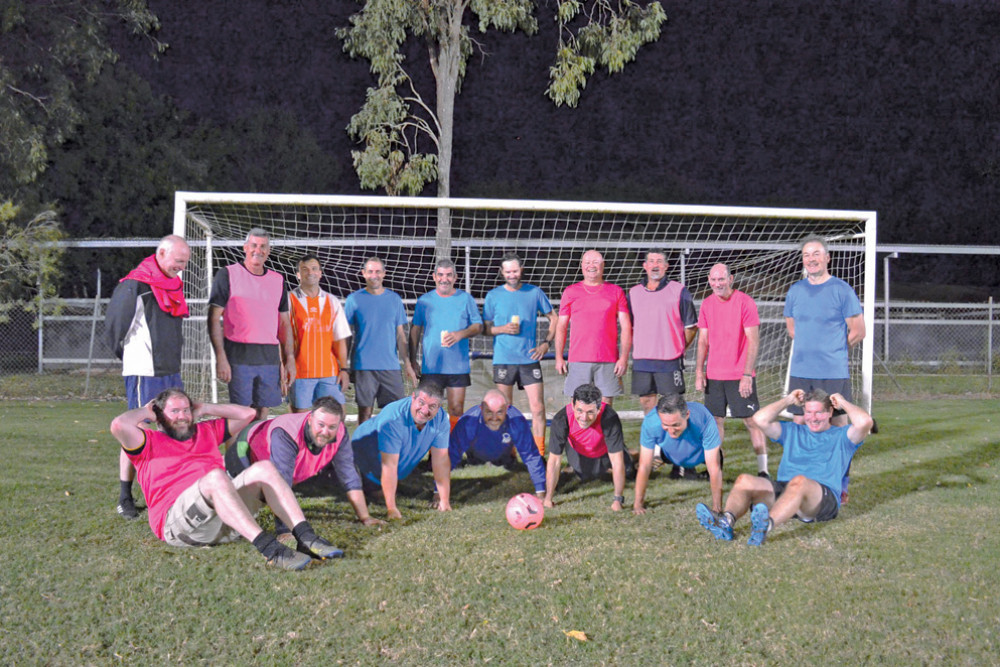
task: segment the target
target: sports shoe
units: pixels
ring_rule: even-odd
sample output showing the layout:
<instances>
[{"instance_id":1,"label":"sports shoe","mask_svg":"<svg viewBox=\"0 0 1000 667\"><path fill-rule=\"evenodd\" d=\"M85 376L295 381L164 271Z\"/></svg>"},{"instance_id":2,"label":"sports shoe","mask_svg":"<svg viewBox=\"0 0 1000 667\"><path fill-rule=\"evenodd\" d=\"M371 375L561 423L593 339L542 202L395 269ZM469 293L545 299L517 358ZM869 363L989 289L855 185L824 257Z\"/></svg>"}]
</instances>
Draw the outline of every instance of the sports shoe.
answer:
<instances>
[{"instance_id":1,"label":"sports shoe","mask_svg":"<svg viewBox=\"0 0 1000 667\"><path fill-rule=\"evenodd\" d=\"M344 552L334 546L326 540L320 537L314 535L308 538L304 538L298 542L297 549L298 552L319 560L323 560L343 557Z\"/></svg>"},{"instance_id":2,"label":"sports shoe","mask_svg":"<svg viewBox=\"0 0 1000 667\"><path fill-rule=\"evenodd\" d=\"M765 541L771 526L767 504L761 503L755 504L751 511L751 533L747 543L750 546L761 546Z\"/></svg>"},{"instance_id":3,"label":"sports shoe","mask_svg":"<svg viewBox=\"0 0 1000 667\"><path fill-rule=\"evenodd\" d=\"M133 520L138 518L138 513L132 496L126 498L120 498L116 508L117 513L124 519L129 520Z\"/></svg>"},{"instance_id":4,"label":"sports shoe","mask_svg":"<svg viewBox=\"0 0 1000 667\"><path fill-rule=\"evenodd\" d=\"M308 566L312 561L311 555L299 553L280 543L276 543L277 547L273 556L267 562L268 565L291 571L296 571L301 570Z\"/></svg>"},{"instance_id":5,"label":"sports shoe","mask_svg":"<svg viewBox=\"0 0 1000 667\"><path fill-rule=\"evenodd\" d=\"M701 525L709 531L718 540L731 541L733 538L732 526L726 520L703 503L699 503L696 507L696 513Z\"/></svg>"}]
</instances>

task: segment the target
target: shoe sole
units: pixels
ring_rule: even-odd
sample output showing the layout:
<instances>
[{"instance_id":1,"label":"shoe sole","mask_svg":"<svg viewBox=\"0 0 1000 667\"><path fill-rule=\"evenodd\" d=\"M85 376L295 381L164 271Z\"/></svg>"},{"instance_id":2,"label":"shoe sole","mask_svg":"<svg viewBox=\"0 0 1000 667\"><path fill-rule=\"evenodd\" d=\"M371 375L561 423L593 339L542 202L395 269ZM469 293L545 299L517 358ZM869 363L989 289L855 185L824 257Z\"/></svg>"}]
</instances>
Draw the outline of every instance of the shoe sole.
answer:
<instances>
[{"instance_id":1,"label":"shoe sole","mask_svg":"<svg viewBox=\"0 0 1000 667\"><path fill-rule=\"evenodd\" d=\"M282 561L275 559L267 561L268 565L288 571L301 571L311 564L313 558L305 558L300 561L296 560L286 559Z\"/></svg>"},{"instance_id":2,"label":"shoe sole","mask_svg":"<svg viewBox=\"0 0 1000 667\"><path fill-rule=\"evenodd\" d=\"M769 514L767 506L762 503L758 503L752 508L751 515L751 524L752 530L747 543L750 546L761 546L766 539L767 533L767 526L769 518Z\"/></svg>"},{"instance_id":3,"label":"shoe sole","mask_svg":"<svg viewBox=\"0 0 1000 667\"><path fill-rule=\"evenodd\" d=\"M696 513L701 525L713 535L718 540L729 541L733 538L726 530L719 525L713 513L706 505L699 503L696 508Z\"/></svg>"},{"instance_id":4,"label":"shoe sole","mask_svg":"<svg viewBox=\"0 0 1000 667\"><path fill-rule=\"evenodd\" d=\"M138 518L138 511L131 514L127 513L124 508L120 504L116 508L118 515L124 519L129 521L134 520Z\"/></svg>"}]
</instances>

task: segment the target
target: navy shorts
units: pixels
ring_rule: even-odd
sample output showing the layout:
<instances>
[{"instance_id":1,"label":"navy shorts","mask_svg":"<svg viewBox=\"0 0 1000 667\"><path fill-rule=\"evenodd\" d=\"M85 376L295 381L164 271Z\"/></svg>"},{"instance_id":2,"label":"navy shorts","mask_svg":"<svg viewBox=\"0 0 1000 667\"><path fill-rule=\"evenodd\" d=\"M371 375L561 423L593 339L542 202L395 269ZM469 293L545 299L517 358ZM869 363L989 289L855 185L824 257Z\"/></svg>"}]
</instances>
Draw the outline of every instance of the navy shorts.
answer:
<instances>
[{"instance_id":1,"label":"navy shorts","mask_svg":"<svg viewBox=\"0 0 1000 667\"><path fill-rule=\"evenodd\" d=\"M853 401L850 378L840 379L814 379L791 376L789 380L789 393L796 389L801 389L807 393L815 389L821 389L828 394L840 393L847 401ZM788 413L800 416L804 414L802 406L791 405L787 407ZM834 410L833 417L846 414L844 410Z\"/></svg>"},{"instance_id":2,"label":"navy shorts","mask_svg":"<svg viewBox=\"0 0 1000 667\"><path fill-rule=\"evenodd\" d=\"M135 376L124 376L124 380L128 409L135 409L145 405L163 391L167 389L183 389L183 382L179 373L170 375L157 377Z\"/></svg>"},{"instance_id":3,"label":"navy shorts","mask_svg":"<svg viewBox=\"0 0 1000 667\"><path fill-rule=\"evenodd\" d=\"M453 388L462 388L471 386L471 378L470 374L438 374L424 373L421 377L421 381L426 380L431 381L444 389Z\"/></svg>"},{"instance_id":4,"label":"navy shorts","mask_svg":"<svg viewBox=\"0 0 1000 667\"><path fill-rule=\"evenodd\" d=\"M231 365L232 378L228 385L230 402L235 404L253 407L274 407L282 404L279 375L280 371L279 365Z\"/></svg>"}]
</instances>

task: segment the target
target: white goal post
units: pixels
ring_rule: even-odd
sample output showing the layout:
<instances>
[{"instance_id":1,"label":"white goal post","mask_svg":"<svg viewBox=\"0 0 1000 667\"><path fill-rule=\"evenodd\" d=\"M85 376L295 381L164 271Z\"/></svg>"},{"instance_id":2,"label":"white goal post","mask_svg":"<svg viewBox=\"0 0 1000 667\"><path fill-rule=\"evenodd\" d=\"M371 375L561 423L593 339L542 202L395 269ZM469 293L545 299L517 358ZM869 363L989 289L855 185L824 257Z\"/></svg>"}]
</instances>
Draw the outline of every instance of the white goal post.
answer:
<instances>
[{"instance_id":1,"label":"white goal post","mask_svg":"<svg viewBox=\"0 0 1000 667\"><path fill-rule=\"evenodd\" d=\"M212 276L219 267L242 260L245 236L252 227L263 227L272 235L269 267L282 273L293 287L298 258L307 253L317 255L324 270L323 288L342 299L364 285L360 272L366 258L377 255L386 263L386 287L399 293L411 314L416 297L432 289L438 211L446 209L451 226L451 258L457 265L460 286L481 303L488 291L500 284L499 259L510 250L522 256L526 282L542 287L557 310L562 289L580 280L579 258L586 249L597 249L605 256L605 279L627 290L644 278L641 265L647 250L660 249L668 253L668 277L686 284L698 305L710 292L706 277L713 263L728 263L739 289L756 299L762 320L758 386L762 405L781 396L785 389L790 348L782 312L786 291L802 274L800 240L813 233L827 240L831 255L830 273L850 283L862 300L867 336L850 354L855 401L871 410L876 259L876 213L867 211L516 200L176 192L173 232L188 238L193 254L184 278L193 318L185 325L184 382L194 396L217 399L224 386L217 383L205 320ZM473 383L465 405L472 406L491 384L491 337L479 336L472 341ZM542 361L549 415L566 402L552 359ZM687 396L702 399L693 387L694 343L687 351ZM625 395L615 405L627 412L639 408L625 377ZM538 336L545 336L546 319L541 317ZM521 391L516 402L528 415Z\"/></svg>"}]
</instances>

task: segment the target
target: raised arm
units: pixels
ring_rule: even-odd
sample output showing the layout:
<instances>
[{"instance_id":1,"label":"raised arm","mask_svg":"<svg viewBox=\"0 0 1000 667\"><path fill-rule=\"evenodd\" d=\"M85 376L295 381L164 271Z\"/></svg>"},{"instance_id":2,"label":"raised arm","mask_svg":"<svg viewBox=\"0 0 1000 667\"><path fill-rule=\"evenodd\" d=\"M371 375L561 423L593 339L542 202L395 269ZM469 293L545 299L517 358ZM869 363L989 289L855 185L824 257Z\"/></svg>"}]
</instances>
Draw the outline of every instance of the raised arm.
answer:
<instances>
[{"instance_id":1,"label":"raised arm","mask_svg":"<svg viewBox=\"0 0 1000 667\"><path fill-rule=\"evenodd\" d=\"M850 422L847 434L848 438L855 444L861 444L870 432L874 423L873 418L862 408L851 403L838 393L830 395L831 404L836 409L843 410L846 414Z\"/></svg>"},{"instance_id":2,"label":"raised arm","mask_svg":"<svg viewBox=\"0 0 1000 667\"><path fill-rule=\"evenodd\" d=\"M754 423L772 440L777 439L781 434L781 425L778 420L781 412L786 408L792 405L803 405L804 393L802 389L796 389L784 397L758 410L753 416Z\"/></svg>"}]
</instances>

